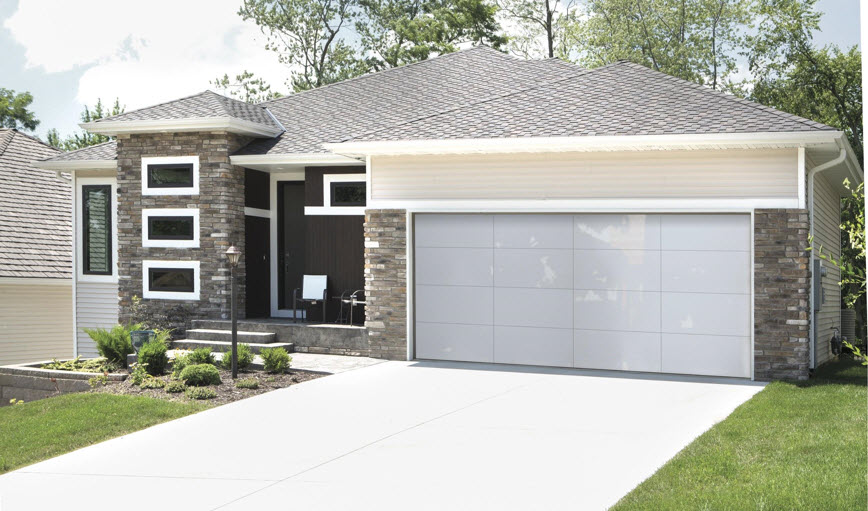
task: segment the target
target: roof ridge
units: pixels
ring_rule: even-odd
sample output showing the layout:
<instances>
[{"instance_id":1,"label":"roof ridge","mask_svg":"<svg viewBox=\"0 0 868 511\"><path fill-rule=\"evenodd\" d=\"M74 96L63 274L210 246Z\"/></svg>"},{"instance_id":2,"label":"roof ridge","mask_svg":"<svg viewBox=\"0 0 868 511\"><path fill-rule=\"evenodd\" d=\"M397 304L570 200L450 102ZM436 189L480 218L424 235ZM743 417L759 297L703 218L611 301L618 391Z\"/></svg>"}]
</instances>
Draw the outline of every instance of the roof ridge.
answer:
<instances>
[{"instance_id":1,"label":"roof ridge","mask_svg":"<svg viewBox=\"0 0 868 511\"><path fill-rule=\"evenodd\" d=\"M328 88L339 85L357 81L363 79L382 75L394 71L403 70L412 67L434 62L439 59L450 58L455 56L482 49L516 60L523 60L528 61L528 59L521 59L507 53L502 52L484 44L478 44L466 49L438 55L434 57L409 63L375 72L368 73L351 78L331 83L318 87L297 92L277 98L256 103L256 105L262 105L296 97L303 94Z\"/></svg>"},{"instance_id":2,"label":"roof ridge","mask_svg":"<svg viewBox=\"0 0 868 511\"><path fill-rule=\"evenodd\" d=\"M4 155L6 150L14 136L16 130L9 128L0 128L0 132L3 136L0 139L0 158Z\"/></svg>"},{"instance_id":3,"label":"roof ridge","mask_svg":"<svg viewBox=\"0 0 868 511\"><path fill-rule=\"evenodd\" d=\"M0 133L7 131L8 135L0 139L0 156L4 155L6 151L11 144L15 137L19 135L32 142L35 142L44 147L50 149L56 153L63 153L63 151L43 141L36 136L24 133L16 128L0 128Z\"/></svg>"}]
</instances>

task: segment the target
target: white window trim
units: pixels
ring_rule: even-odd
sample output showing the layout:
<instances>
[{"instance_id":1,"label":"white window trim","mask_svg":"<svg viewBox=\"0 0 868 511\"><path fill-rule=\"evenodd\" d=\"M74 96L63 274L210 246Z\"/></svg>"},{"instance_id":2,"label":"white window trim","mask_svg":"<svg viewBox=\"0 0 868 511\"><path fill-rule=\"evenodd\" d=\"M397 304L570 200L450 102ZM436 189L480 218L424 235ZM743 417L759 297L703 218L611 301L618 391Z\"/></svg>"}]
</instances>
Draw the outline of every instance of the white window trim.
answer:
<instances>
[{"instance_id":1,"label":"white window trim","mask_svg":"<svg viewBox=\"0 0 868 511\"><path fill-rule=\"evenodd\" d=\"M365 211L365 206L331 206L331 184L343 182L364 182L366 185L366 199L368 194L367 177L367 173L356 173L354 174L327 174L323 175L323 207L305 207L305 215L359 215L363 216Z\"/></svg>"},{"instance_id":2,"label":"white window trim","mask_svg":"<svg viewBox=\"0 0 868 511\"><path fill-rule=\"evenodd\" d=\"M200 298L200 261L154 260L143 260L142 283L142 298L149 299L186 300L193 300L198 301ZM148 289L149 275L149 270L153 268L173 268L188 269L192 268L194 271L194 292L180 292L152 291Z\"/></svg>"},{"instance_id":3,"label":"white window trim","mask_svg":"<svg viewBox=\"0 0 868 511\"><path fill-rule=\"evenodd\" d=\"M143 196L170 195L199 195L199 156L192 156L154 157L141 157L141 183ZM149 165L158 164L190 164L191 162L193 166L193 187L164 188L151 188L148 186L147 169Z\"/></svg>"},{"instance_id":4,"label":"white window trim","mask_svg":"<svg viewBox=\"0 0 868 511\"><path fill-rule=\"evenodd\" d=\"M116 178L110 177L77 177L75 187L75 206L76 210L75 225L75 244L76 276L77 280L83 282L118 283L118 243L117 220L117 193ZM85 274L82 267L84 259L82 254L83 246L83 219L82 186L89 185L111 185L111 206L112 216L111 220L112 264L112 275L97 275Z\"/></svg>"},{"instance_id":5,"label":"white window trim","mask_svg":"<svg viewBox=\"0 0 868 511\"><path fill-rule=\"evenodd\" d=\"M183 208L156 208L152 209L142 209L142 247L188 248L200 248L200 231L199 210L195 208L181 209ZM193 240L169 240L149 239L149 224L148 219L152 216L187 217L193 216Z\"/></svg>"}]
</instances>

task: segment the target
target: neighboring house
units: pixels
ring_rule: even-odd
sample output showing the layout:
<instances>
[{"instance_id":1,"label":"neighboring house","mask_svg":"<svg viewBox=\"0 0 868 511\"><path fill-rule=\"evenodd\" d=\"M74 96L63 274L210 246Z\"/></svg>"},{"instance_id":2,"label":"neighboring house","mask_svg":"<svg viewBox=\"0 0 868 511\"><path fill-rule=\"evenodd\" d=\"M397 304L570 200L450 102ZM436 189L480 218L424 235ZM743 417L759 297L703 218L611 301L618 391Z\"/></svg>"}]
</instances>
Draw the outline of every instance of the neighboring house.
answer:
<instances>
[{"instance_id":1,"label":"neighboring house","mask_svg":"<svg viewBox=\"0 0 868 511\"><path fill-rule=\"evenodd\" d=\"M33 167L32 161L58 156L60 151L14 129L0 128L0 365L69 357L73 352L72 265L71 187L69 181L53 172Z\"/></svg>"},{"instance_id":2,"label":"neighboring house","mask_svg":"<svg viewBox=\"0 0 868 511\"><path fill-rule=\"evenodd\" d=\"M837 226L843 178L861 182L863 173L842 131L624 62L586 71L558 60L525 61L479 47L254 105L207 92L83 125L88 131L117 137L116 141L47 159L40 167L73 173L79 220L76 258L79 353L93 353L79 327L103 320L129 317L132 296L139 295L153 312L189 303L194 318L226 318L229 310L228 271L223 252L233 243L242 250L240 305L247 318L291 316L292 293L304 274L328 274L331 295L364 287L368 352L373 356L397 359L435 359L756 378L807 378L809 368L829 360L828 338L840 319L836 270L806 252L809 232L833 255L841 250ZM825 269L812 280L812 263Z\"/></svg>"}]
</instances>

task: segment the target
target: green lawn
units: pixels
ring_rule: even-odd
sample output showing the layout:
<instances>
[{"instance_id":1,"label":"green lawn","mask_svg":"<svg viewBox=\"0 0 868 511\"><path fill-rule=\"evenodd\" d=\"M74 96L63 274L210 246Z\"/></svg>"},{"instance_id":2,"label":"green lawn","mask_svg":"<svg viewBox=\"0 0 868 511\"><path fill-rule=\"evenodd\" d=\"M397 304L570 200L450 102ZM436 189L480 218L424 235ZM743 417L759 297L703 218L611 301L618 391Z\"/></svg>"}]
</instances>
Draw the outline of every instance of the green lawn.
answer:
<instances>
[{"instance_id":1,"label":"green lawn","mask_svg":"<svg viewBox=\"0 0 868 511\"><path fill-rule=\"evenodd\" d=\"M612 510L853 510L866 509L868 494L866 490L868 413L865 368L849 360L822 366L811 381L798 383L774 382L737 409L726 419L702 435L614 506Z\"/></svg>"},{"instance_id":2,"label":"green lawn","mask_svg":"<svg viewBox=\"0 0 868 511\"><path fill-rule=\"evenodd\" d=\"M178 403L144 397L103 394L70 394L17 405L0 408L0 473L5 472L62 454L92 444L196 412L203 409L202 405Z\"/></svg>"}]
</instances>

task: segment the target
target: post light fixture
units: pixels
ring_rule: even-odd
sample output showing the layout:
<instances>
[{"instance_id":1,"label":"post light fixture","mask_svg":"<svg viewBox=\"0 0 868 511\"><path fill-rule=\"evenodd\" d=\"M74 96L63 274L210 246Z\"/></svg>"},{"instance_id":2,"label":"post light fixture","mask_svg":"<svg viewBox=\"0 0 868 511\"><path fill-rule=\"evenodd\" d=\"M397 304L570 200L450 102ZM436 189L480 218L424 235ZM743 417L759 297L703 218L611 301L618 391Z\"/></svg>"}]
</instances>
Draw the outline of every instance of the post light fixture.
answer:
<instances>
[{"instance_id":1,"label":"post light fixture","mask_svg":"<svg viewBox=\"0 0 868 511\"><path fill-rule=\"evenodd\" d=\"M230 269L231 319L232 331L231 366L232 378L237 379L237 317L236 294L236 268L241 256L241 251L234 246L234 244L229 247L225 253L230 265Z\"/></svg>"},{"instance_id":2,"label":"post light fixture","mask_svg":"<svg viewBox=\"0 0 868 511\"><path fill-rule=\"evenodd\" d=\"M237 266L240 260L241 251L236 248L233 243L225 253L228 259L230 264L233 268Z\"/></svg>"}]
</instances>

